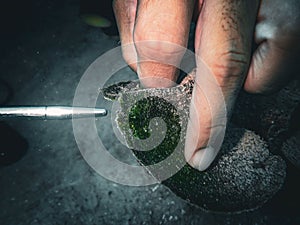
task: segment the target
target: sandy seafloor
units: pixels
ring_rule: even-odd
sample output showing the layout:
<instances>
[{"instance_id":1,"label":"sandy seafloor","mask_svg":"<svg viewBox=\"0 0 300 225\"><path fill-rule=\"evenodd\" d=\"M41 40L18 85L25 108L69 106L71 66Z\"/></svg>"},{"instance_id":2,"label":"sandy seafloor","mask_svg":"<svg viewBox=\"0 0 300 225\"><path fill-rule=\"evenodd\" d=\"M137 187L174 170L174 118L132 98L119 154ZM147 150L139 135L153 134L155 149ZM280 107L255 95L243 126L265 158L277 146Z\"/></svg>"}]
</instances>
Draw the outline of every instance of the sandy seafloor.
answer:
<instances>
[{"instance_id":1,"label":"sandy seafloor","mask_svg":"<svg viewBox=\"0 0 300 225\"><path fill-rule=\"evenodd\" d=\"M19 120L14 119L5 121L23 136L29 144L27 151L23 158L14 164L0 167L0 225L35 224L147 224L288 224L300 224L299 207L295 204L286 205L276 200L268 202L264 207L252 212L234 215L207 213L177 197L162 185L155 185L140 187L134 187L121 185L108 180L96 173L83 159L78 148L73 134L72 121L68 120L60 121ZM11 1L8 6L1 9L0 78L6 81L12 90L8 105L72 105L75 90L80 79L86 69L100 55L117 46L117 41L108 37L99 29L87 26L78 18L79 8L79 0L60 1L56 0ZM129 151L115 138L109 116L97 121L98 132L101 137L106 148L117 158L126 162L132 162L131 157L124 157L124 151ZM129 68L125 68L114 79L119 80L126 80L136 78ZM109 102L103 101L100 96L97 105L109 108ZM2 141L0 137L0 147Z\"/></svg>"}]
</instances>

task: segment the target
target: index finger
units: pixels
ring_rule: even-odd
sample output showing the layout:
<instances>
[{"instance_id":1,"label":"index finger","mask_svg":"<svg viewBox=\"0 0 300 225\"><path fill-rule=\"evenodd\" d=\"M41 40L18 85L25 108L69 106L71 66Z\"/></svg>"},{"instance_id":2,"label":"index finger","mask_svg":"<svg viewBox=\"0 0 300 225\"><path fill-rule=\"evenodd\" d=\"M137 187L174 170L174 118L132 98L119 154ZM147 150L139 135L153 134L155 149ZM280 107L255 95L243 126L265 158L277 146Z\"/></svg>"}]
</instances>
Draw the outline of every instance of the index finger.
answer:
<instances>
[{"instance_id":1,"label":"index finger","mask_svg":"<svg viewBox=\"0 0 300 225\"><path fill-rule=\"evenodd\" d=\"M194 4L194 0L166 0L162 1L144 0L140 0L138 4L136 20L134 31L134 40L138 58L138 74L142 81L143 84L148 87L162 87L171 86L171 83L175 82L177 78L177 68L179 65L184 53L183 48L187 46L190 25Z\"/></svg>"}]
</instances>

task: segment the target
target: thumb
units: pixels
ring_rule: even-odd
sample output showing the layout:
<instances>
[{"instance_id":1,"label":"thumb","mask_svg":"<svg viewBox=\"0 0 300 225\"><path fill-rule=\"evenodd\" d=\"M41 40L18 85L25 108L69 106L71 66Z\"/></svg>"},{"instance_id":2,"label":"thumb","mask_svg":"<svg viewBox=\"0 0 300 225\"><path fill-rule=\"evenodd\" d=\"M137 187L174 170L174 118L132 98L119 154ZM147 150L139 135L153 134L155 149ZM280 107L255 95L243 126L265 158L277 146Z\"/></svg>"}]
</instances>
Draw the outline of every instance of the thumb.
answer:
<instances>
[{"instance_id":1,"label":"thumb","mask_svg":"<svg viewBox=\"0 0 300 225\"><path fill-rule=\"evenodd\" d=\"M212 162L216 156L222 144L224 138L227 121L227 111L225 101L222 90L214 77L212 72L204 62L198 59L195 82L191 101L190 110L185 147L185 157L188 163L193 167L201 171L205 170Z\"/></svg>"},{"instance_id":2,"label":"thumb","mask_svg":"<svg viewBox=\"0 0 300 225\"><path fill-rule=\"evenodd\" d=\"M251 46L258 5L258 1L249 0L243 1L215 0L204 1L204 3L197 24L195 40L195 44L197 71L190 109L190 117L188 125L185 146L185 156L190 165L201 171L205 170L212 162L216 156L221 146L225 132L226 120L235 101L236 96L242 85L249 66L251 54Z\"/></svg>"}]
</instances>

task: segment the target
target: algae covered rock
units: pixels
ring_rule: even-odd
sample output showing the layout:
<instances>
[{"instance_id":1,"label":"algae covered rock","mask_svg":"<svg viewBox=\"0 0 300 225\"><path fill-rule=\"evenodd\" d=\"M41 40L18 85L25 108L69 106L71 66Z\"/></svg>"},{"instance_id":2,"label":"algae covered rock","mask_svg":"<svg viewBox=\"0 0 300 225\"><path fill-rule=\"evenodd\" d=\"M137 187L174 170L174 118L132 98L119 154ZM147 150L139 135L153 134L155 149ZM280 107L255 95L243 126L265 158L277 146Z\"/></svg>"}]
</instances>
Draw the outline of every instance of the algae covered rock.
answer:
<instances>
[{"instance_id":1,"label":"algae covered rock","mask_svg":"<svg viewBox=\"0 0 300 225\"><path fill-rule=\"evenodd\" d=\"M207 210L227 212L237 212L256 208L260 206L273 196L282 186L285 176L285 163L279 156L275 156L270 153L261 138L250 131L237 128L228 129L228 131L218 158L214 163L207 171L203 172L196 171L187 165L170 179L164 181L164 184L170 188L175 193L179 196Z\"/></svg>"},{"instance_id":2,"label":"algae covered rock","mask_svg":"<svg viewBox=\"0 0 300 225\"><path fill-rule=\"evenodd\" d=\"M245 129L232 126L227 129L223 145L217 158L211 166L204 172L200 172L185 163L183 152L189 108L193 84L193 79L189 77L182 84L172 88L158 89L140 89L138 82L125 82L111 86L103 90L104 95L108 98L119 101L120 108L117 114L117 124L125 138L128 146L133 152L140 164L146 167L148 171L178 196L206 210L225 212L238 212L253 209L262 205L273 196L282 187L285 177L285 163L281 157L271 154L263 140L253 132Z\"/></svg>"}]
</instances>

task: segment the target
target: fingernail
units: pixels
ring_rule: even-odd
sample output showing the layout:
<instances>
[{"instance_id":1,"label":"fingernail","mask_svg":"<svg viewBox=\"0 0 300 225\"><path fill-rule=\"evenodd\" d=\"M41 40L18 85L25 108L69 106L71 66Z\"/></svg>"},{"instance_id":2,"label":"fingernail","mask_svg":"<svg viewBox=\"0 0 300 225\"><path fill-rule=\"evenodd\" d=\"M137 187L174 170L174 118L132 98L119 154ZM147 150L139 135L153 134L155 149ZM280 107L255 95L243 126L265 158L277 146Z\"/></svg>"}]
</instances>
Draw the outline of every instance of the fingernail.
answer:
<instances>
[{"instance_id":1,"label":"fingernail","mask_svg":"<svg viewBox=\"0 0 300 225\"><path fill-rule=\"evenodd\" d=\"M199 152L203 151L202 152L199 162L198 167L199 172L200 171L203 171L207 169L213 161L216 155L215 149L213 147L209 146L208 146L205 148L200 150Z\"/></svg>"}]
</instances>

